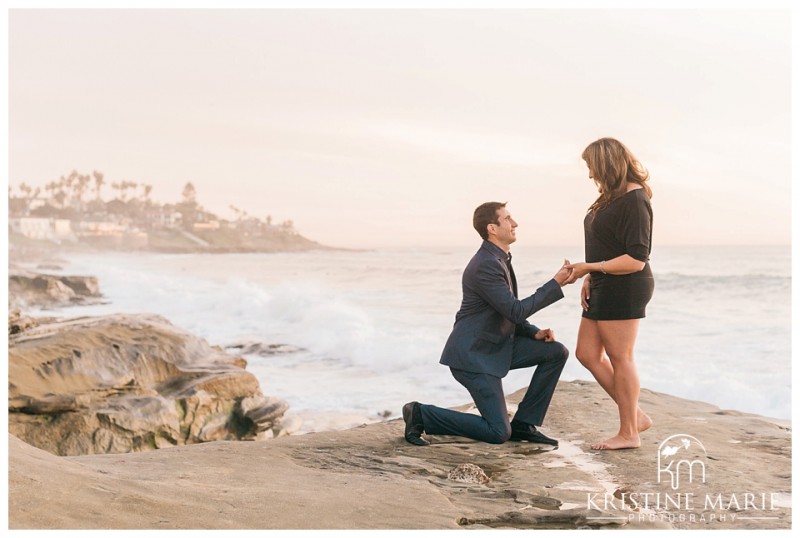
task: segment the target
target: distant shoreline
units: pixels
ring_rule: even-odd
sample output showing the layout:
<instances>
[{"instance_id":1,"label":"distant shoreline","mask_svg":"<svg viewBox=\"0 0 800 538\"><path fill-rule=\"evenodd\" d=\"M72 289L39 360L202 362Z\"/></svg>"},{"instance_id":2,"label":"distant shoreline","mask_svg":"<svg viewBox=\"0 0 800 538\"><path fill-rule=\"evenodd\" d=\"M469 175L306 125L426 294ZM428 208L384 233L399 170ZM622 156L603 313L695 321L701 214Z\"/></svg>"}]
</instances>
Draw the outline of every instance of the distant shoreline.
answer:
<instances>
[{"instance_id":1,"label":"distant shoreline","mask_svg":"<svg viewBox=\"0 0 800 538\"><path fill-rule=\"evenodd\" d=\"M169 254L234 254L281 253L319 251L350 252L367 252L375 249L361 249L329 246L306 240L301 244L262 246L264 247L246 246L225 246L211 245L206 247L186 245L160 245L144 246L133 248L101 244L95 244L82 241L76 242L64 241L58 242L28 238L12 233L9 237L9 255L10 261L20 257L42 260L52 256L61 254L102 253L146 253Z\"/></svg>"}]
</instances>

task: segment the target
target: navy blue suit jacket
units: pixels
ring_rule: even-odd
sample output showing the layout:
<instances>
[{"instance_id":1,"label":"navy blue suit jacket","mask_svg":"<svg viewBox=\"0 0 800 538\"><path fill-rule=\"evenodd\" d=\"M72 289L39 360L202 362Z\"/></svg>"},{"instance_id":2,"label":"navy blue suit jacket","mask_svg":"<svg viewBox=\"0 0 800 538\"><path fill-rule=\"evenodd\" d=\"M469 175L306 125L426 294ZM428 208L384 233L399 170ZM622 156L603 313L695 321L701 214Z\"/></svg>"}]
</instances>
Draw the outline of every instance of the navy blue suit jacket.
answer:
<instances>
[{"instance_id":1,"label":"navy blue suit jacket","mask_svg":"<svg viewBox=\"0 0 800 538\"><path fill-rule=\"evenodd\" d=\"M539 329L526 320L532 314L564 297L561 286L553 279L544 284L532 295L521 300L517 300L515 286L507 264L507 253L489 241L484 241L465 269L462 278L463 303L456 315L455 324L442 353L440 363L456 369L487 374L502 378L508 373L511 365L515 337L533 337Z\"/></svg>"}]
</instances>

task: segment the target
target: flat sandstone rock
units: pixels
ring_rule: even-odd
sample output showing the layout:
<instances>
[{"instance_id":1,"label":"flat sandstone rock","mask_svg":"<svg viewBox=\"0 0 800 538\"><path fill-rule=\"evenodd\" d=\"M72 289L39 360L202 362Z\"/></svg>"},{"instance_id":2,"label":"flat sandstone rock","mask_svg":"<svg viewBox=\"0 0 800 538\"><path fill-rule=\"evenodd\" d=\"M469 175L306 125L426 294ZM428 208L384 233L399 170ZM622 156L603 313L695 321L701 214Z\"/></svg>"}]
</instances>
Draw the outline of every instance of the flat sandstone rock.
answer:
<instances>
[{"instance_id":1,"label":"flat sandstone rock","mask_svg":"<svg viewBox=\"0 0 800 538\"><path fill-rule=\"evenodd\" d=\"M526 443L486 444L453 437L430 437L432 445L420 448L404 442L402 419L336 432L325 432L253 442L222 441L123 455L94 455L58 458L11 437L9 464L9 524L12 529L50 528L161 529L320 529L590 528L791 529L791 431L787 424L748 414L731 414L710 405L643 390L641 404L654 420L654 426L642 435L642 449L593 452L588 446L616 431L616 409L594 382L560 382L542 430L561 441L559 448ZM659 456L665 449L675 457L704 464L704 475L695 462L693 477L682 469L677 489L663 472ZM477 466L490 479L484 483L464 483L448 479L448 473L462 463ZM510 407L524 395L520 390L509 397Z\"/></svg>"}]
</instances>

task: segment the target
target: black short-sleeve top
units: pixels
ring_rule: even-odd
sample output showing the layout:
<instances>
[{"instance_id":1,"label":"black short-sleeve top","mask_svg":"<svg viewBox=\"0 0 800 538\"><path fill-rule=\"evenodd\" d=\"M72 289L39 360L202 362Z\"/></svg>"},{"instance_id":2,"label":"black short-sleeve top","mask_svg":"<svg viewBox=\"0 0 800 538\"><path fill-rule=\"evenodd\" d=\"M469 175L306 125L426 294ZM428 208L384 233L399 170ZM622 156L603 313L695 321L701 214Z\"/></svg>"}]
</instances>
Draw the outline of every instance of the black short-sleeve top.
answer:
<instances>
[{"instance_id":1,"label":"black short-sleeve top","mask_svg":"<svg viewBox=\"0 0 800 538\"><path fill-rule=\"evenodd\" d=\"M584 221L585 243L585 260L589 263L612 259L625 254L643 262L648 262L651 250L653 214L649 198L643 187L630 191L609 203L606 207L588 213Z\"/></svg>"}]
</instances>

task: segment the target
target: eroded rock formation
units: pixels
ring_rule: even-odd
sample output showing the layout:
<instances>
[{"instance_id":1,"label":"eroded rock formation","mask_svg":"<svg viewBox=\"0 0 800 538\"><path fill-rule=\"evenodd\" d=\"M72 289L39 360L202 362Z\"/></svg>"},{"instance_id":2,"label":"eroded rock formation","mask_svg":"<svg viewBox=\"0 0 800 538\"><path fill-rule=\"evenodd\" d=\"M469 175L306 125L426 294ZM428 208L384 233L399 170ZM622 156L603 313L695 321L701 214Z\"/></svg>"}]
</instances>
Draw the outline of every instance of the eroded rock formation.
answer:
<instances>
[{"instance_id":1,"label":"eroded rock formation","mask_svg":"<svg viewBox=\"0 0 800 538\"><path fill-rule=\"evenodd\" d=\"M36 307L51 308L76 304L89 304L99 302L102 297L97 278L92 276L53 275L35 273L19 269L15 269L9 273L9 307L14 308Z\"/></svg>"},{"instance_id":2,"label":"eroded rock formation","mask_svg":"<svg viewBox=\"0 0 800 538\"><path fill-rule=\"evenodd\" d=\"M226 354L200 338L180 330L161 317L150 315L117 315L61 321L46 320L17 326L18 332L9 335L9 432L28 443L58 455L131 452L215 440L253 439L269 437L280 434L280 418L289 406L282 399L262 395L257 379L244 369L246 360Z\"/></svg>"}]
</instances>

